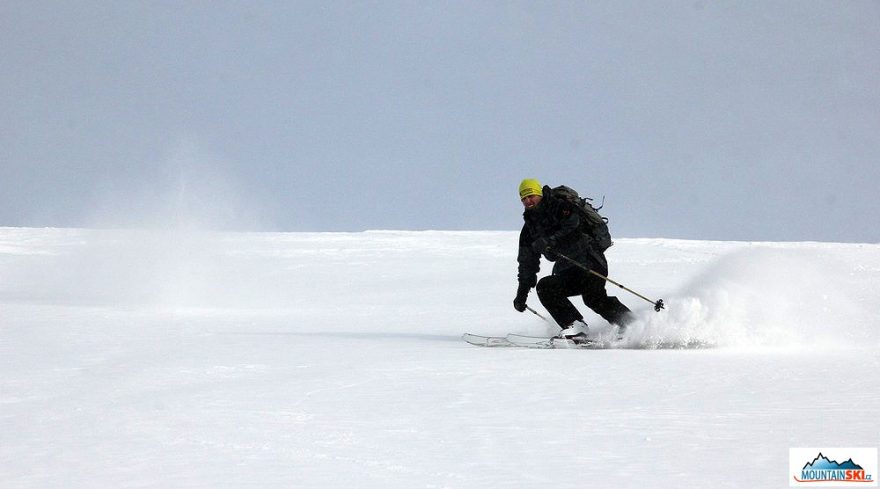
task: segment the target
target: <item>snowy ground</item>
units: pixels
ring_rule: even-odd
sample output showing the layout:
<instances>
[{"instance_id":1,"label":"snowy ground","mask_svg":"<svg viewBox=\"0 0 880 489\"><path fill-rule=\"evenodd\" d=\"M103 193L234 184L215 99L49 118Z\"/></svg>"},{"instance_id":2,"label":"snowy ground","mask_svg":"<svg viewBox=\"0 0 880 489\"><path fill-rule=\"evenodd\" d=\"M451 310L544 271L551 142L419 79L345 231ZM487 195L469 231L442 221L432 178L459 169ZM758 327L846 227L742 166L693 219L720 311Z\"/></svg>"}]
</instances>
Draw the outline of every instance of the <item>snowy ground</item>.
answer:
<instances>
[{"instance_id":1,"label":"snowy ground","mask_svg":"<svg viewBox=\"0 0 880 489\"><path fill-rule=\"evenodd\" d=\"M157 232L0 228L0 488L156 487L360 487L364 488L787 487L789 447L811 446L876 447L880 444L880 295L880 244L698 242L654 239L620 239L609 253L612 277L651 298L665 298L667 311L655 314L649 304L609 286L641 316L624 348L604 351L489 349L470 346L458 339L463 332L543 334L548 327L534 315L514 312L516 234L511 232L391 232L296 234ZM607 325L591 313L585 315L598 335ZM533 294L529 304L543 312ZM698 342L712 347L681 348Z\"/></svg>"}]
</instances>

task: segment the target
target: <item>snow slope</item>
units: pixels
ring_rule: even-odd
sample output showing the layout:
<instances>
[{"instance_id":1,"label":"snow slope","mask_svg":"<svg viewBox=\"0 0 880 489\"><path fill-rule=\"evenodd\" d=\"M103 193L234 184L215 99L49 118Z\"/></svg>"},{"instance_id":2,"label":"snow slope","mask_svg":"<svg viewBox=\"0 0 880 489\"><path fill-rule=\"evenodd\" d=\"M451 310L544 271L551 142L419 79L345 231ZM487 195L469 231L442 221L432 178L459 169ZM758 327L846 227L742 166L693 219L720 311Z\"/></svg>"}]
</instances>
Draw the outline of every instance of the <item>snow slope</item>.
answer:
<instances>
[{"instance_id":1,"label":"snow slope","mask_svg":"<svg viewBox=\"0 0 880 489\"><path fill-rule=\"evenodd\" d=\"M611 277L651 298L664 298L668 309L656 314L647 302L608 286L641 316L622 349L587 351L474 348L458 339L463 332L543 334L553 329L534 315L514 312L516 233L501 232L223 233L0 228L0 487L232 487L494 488L571 487L787 487L790 446L880 446L880 355L880 244L700 242L657 239L620 239L610 251ZM608 333L607 325L579 304L596 334ZM543 312L533 293L529 304Z\"/></svg>"}]
</instances>

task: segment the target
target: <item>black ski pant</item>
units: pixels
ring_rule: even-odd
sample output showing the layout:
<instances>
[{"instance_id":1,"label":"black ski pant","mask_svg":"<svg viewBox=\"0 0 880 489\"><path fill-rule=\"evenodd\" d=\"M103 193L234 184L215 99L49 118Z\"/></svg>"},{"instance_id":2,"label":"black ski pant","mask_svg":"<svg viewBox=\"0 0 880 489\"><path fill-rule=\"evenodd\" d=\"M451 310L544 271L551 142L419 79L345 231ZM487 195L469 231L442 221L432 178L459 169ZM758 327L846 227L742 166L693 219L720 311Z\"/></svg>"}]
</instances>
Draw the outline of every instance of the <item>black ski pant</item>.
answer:
<instances>
[{"instance_id":1,"label":"black ski pant","mask_svg":"<svg viewBox=\"0 0 880 489\"><path fill-rule=\"evenodd\" d=\"M560 326L565 327L577 320L582 320L583 316L575 307L568 298L573 296L580 295L587 306L611 324L624 326L631 319L631 311L615 297L607 295L604 280L579 268L569 268L559 273L542 278L537 284L536 288L538 296L542 304ZM607 269L595 270L600 273L607 274Z\"/></svg>"}]
</instances>

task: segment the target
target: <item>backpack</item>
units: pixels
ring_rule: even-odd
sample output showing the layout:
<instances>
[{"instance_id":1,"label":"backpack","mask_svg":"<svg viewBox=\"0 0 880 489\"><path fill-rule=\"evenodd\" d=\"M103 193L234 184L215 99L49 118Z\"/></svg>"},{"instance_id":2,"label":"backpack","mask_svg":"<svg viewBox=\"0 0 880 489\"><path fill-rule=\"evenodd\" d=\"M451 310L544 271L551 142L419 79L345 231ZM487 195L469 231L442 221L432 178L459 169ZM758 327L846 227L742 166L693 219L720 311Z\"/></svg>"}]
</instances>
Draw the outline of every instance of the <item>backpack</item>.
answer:
<instances>
[{"instance_id":1,"label":"backpack","mask_svg":"<svg viewBox=\"0 0 880 489\"><path fill-rule=\"evenodd\" d=\"M578 211L581 223L581 233L588 235L591 239L591 245L600 252L603 252L613 244L607 223L608 219L600 215L598 212L603 206L596 208L591 205L591 199L580 197L576 191L564 185L552 188L552 195L556 198L569 202Z\"/></svg>"}]
</instances>

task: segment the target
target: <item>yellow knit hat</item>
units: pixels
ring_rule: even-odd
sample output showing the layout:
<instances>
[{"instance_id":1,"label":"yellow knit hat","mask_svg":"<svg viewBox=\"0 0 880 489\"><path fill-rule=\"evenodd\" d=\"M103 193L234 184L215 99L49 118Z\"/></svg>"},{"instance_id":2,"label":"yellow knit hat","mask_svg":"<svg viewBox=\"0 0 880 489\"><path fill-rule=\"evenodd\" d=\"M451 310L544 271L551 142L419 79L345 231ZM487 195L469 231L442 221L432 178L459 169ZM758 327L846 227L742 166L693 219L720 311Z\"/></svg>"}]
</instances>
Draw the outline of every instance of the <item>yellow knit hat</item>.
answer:
<instances>
[{"instance_id":1,"label":"yellow knit hat","mask_svg":"<svg viewBox=\"0 0 880 489\"><path fill-rule=\"evenodd\" d=\"M519 186L519 191L520 199L533 195L543 196L542 186L537 179L524 179Z\"/></svg>"}]
</instances>

